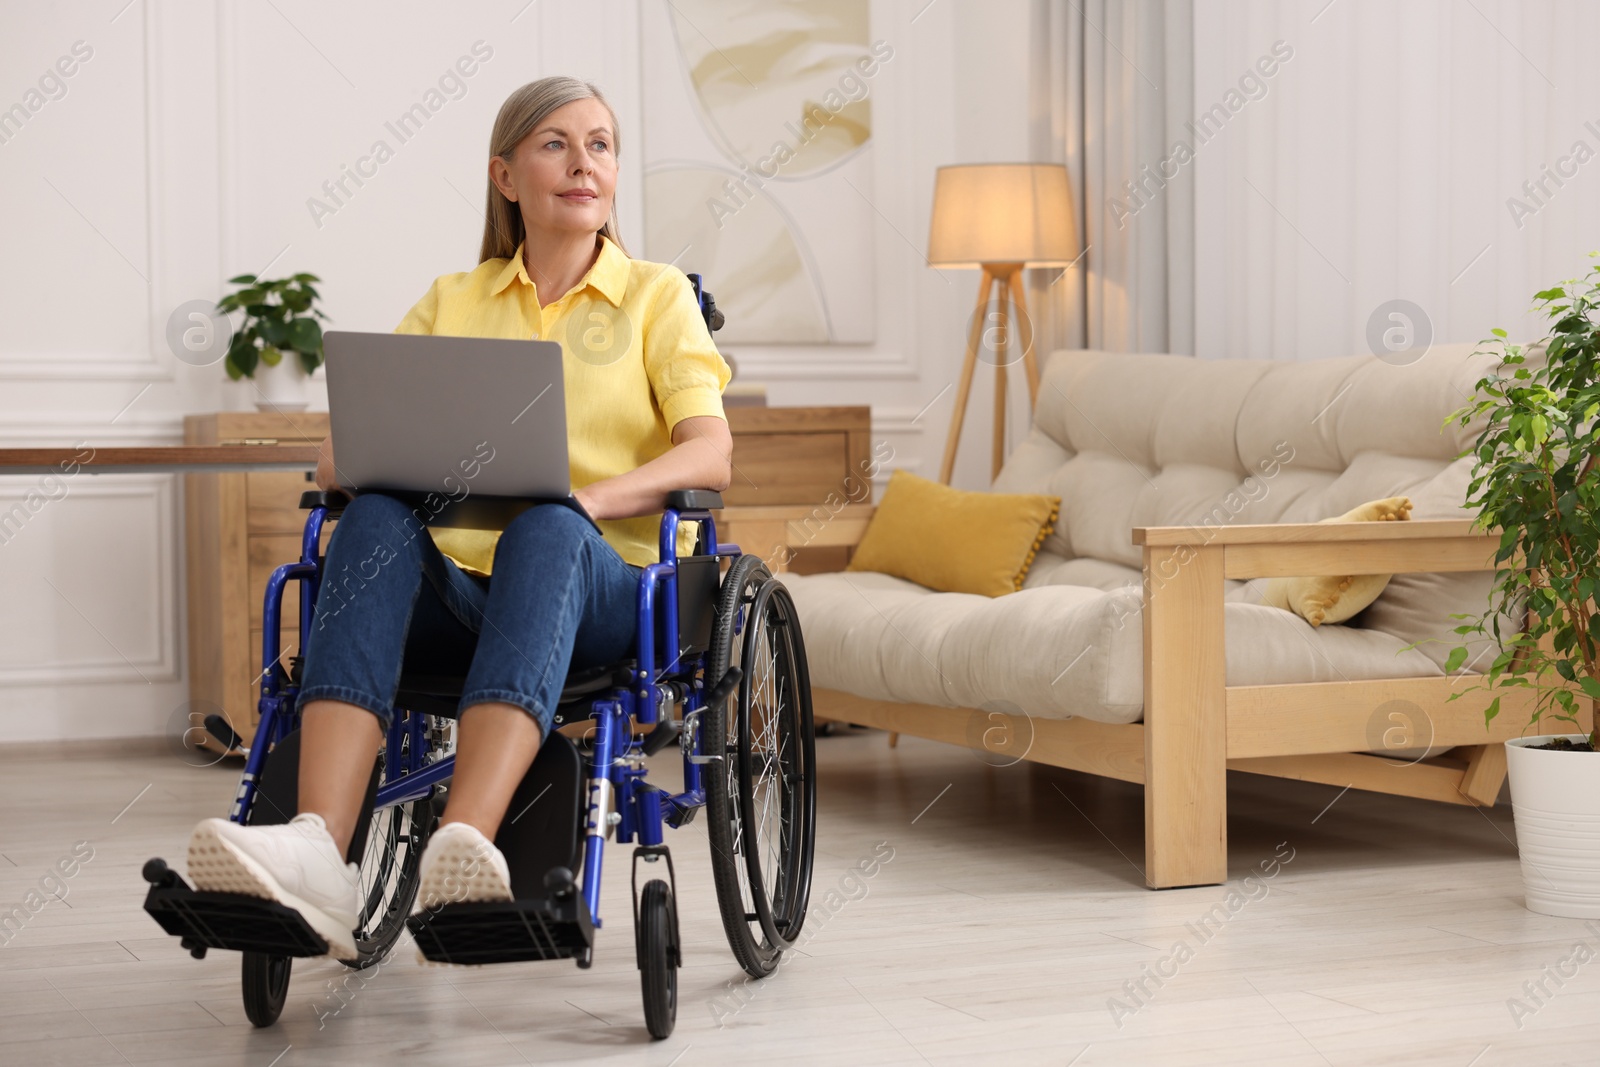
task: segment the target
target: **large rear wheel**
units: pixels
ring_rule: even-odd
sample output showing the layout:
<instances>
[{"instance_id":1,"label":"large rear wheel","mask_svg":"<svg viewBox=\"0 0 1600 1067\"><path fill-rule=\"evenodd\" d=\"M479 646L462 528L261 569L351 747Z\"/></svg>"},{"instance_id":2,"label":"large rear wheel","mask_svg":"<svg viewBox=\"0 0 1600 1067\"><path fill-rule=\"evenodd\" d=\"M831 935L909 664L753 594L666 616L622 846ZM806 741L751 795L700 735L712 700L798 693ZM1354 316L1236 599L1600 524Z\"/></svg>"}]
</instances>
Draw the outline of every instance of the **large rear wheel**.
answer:
<instances>
[{"instance_id":1,"label":"large rear wheel","mask_svg":"<svg viewBox=\"0 0 1600 1067\"><path fill-rule=\"evenodd\" d=\"M423 846L437 823L439 809L434 800L426 797L371 812L360 857L346 857L358 863L361 903L354 935L360 958L347 965L361 970L383 960L403 931L420 881L420 859ZM409 732L402 731L398 765L405 768L411 761ZM378 785L386 783L387 752L379 753ZM444 757L453 746L429 753L431 761ZM399 711L395 714L416 715L416 711Z\"/></svg>"},{"instance_id":2,"label":"large rear wheel","mask_svg":"<svg viewBox=\"0 0 1600 1067\"><path fill-rule=\"evenodd\" d=\"M354 935L360 958L347 964L359 970L377 964L388 954L404 928L419 884L421 851L437 817L433 801L425 798L407 804L395 805L373 813L363 856L358 863L362 906Z\"/></svg>"},{"instance_id":3,"label":"large rear wheel","mask_svg":"<svg viewBox=\"0 0 1600 1067\"><path fill-rule=\"evenodd\" d=\"M787 590L756 556L740 556L729 570L720 592L708 673L714 683L734 664L743 674L733 695L719 707L706 711L704 753L722 758L707 765L706 790L714 882L730 948L747 974L761 978L775 970L783 951L796 943L808 906L815 837L815 749L809 677L797 614Z\"/></svg>"}]
</instances>

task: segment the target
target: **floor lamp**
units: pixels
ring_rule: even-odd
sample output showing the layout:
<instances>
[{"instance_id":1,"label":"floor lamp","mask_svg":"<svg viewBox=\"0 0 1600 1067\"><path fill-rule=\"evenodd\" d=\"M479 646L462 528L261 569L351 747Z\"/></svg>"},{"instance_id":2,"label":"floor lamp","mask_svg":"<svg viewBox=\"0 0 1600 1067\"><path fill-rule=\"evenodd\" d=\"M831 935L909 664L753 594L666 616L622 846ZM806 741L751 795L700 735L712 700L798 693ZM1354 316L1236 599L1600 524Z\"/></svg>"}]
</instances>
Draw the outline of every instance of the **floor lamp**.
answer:
<instances>
[{"instance_id":1,"label":"floor lamp","mask_svg":"<svg viewBox=\"0 0 1600 1067\"><path fill-rule=\"evenodd\" d=\"M994 292L999 328L995 340L995 391L991 480L999 473L1004 458L1006 365L1021 357L1029 387L1030 411L1037 398L1039 374L1033 346L1032 325L1027 313L1021 274L1024 267L1069 266L1078 258L1076 230L1071 209L1067 171L1063 164L1008 163L948 166L937 169L927 260L932 267L981 268L977 303L969 324L967 346L938 480L950 483L977 359ZM1008 358L1013 322L1017 328L1019 353Z\"/></svg>"}]
</instances>

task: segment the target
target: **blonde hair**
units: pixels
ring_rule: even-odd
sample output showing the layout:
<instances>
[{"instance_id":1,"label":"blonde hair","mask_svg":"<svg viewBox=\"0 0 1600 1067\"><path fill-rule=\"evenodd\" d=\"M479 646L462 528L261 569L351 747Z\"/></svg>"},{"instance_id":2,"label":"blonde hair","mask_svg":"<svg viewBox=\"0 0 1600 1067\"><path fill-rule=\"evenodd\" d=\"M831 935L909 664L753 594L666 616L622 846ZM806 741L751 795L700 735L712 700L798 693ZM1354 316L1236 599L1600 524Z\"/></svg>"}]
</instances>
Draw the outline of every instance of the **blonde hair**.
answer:
<instances>
[{"instance_id":1,"label":"blonde hair","mask_svg":"<svg viewBox=\"0 0 1600 1067\"><path fill-rule=\"evenodd\" d=\"M526 84L510 94L501 106L491 133L490 155L509 159L516 146L554 111L576 100L591 98L598 100L610 112L613 134L610 145L614 155L620 153L621 133L614 111L594 84L567 76L551 76ZM523 220L517 205L505 197L491 180L486 178L487 190L484 230L480 252L480 263L496 258L510 259L525 237ZM610 217L598 233L608 238L626 254L613 201Z\"/></svg>"}]
</instances>

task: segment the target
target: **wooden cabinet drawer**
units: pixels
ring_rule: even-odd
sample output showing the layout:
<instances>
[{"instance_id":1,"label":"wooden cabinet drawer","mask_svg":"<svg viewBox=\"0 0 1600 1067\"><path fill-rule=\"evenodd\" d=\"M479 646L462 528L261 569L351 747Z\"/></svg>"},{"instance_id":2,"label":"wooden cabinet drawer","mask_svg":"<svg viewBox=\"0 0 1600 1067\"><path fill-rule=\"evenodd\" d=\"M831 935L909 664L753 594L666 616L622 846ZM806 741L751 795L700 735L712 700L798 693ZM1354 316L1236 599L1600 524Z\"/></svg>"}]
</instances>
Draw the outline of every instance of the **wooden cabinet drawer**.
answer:
<instances>
[{"instance_id":1,"label":"wooden cabinet drawer","mask_svg":"<svg viewBox=\"0 0 1600 1067\"><path fill-rule=\"evenodd\" d=\"M739 434L734 438L732 482L722 496L728 505L759 505L813 501L820 504L832 493L842 493L849 465L846 433L759 433Z\"/></svg>"},{"instance_id":2,"label":"wooden cabinet drawer","mask_svg":"<svg viewBox=\"0 0 1600 1067\"><path fill-rule=\"evenodd\" d=\"M304 473L292 471L250 471L245 474L247 506L247 532L252 536L259 534L298 534L303 528L307 513L298 507L301 493L316 488L315 483L307 479Z\"/></svg>"}]
</instances>

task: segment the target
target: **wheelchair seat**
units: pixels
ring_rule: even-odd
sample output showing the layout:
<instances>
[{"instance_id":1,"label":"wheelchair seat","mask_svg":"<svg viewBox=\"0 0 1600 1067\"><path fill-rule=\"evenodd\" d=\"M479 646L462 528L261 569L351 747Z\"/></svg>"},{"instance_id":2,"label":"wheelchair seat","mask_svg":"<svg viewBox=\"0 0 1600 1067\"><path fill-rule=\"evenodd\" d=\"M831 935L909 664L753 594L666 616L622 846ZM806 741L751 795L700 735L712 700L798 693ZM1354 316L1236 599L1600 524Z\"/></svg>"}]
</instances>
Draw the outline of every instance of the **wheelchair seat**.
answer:
<instances>
[{"instance_id":1,"label":"wheelchair seat","mask_svg":"<svg viewBox=\"0 0 1600 1067\"><path fill-rule=\"evenodd\" d=\"M559 726L587 715L587 705L584 698L620 686L629 686L635 661L630 659L582 669L567 675L558 700L554 725ZM416 675L402 674L396 697L396 704L419 713L455 719L464 679L460 676Z\"/></svg>"}]
</instances>

